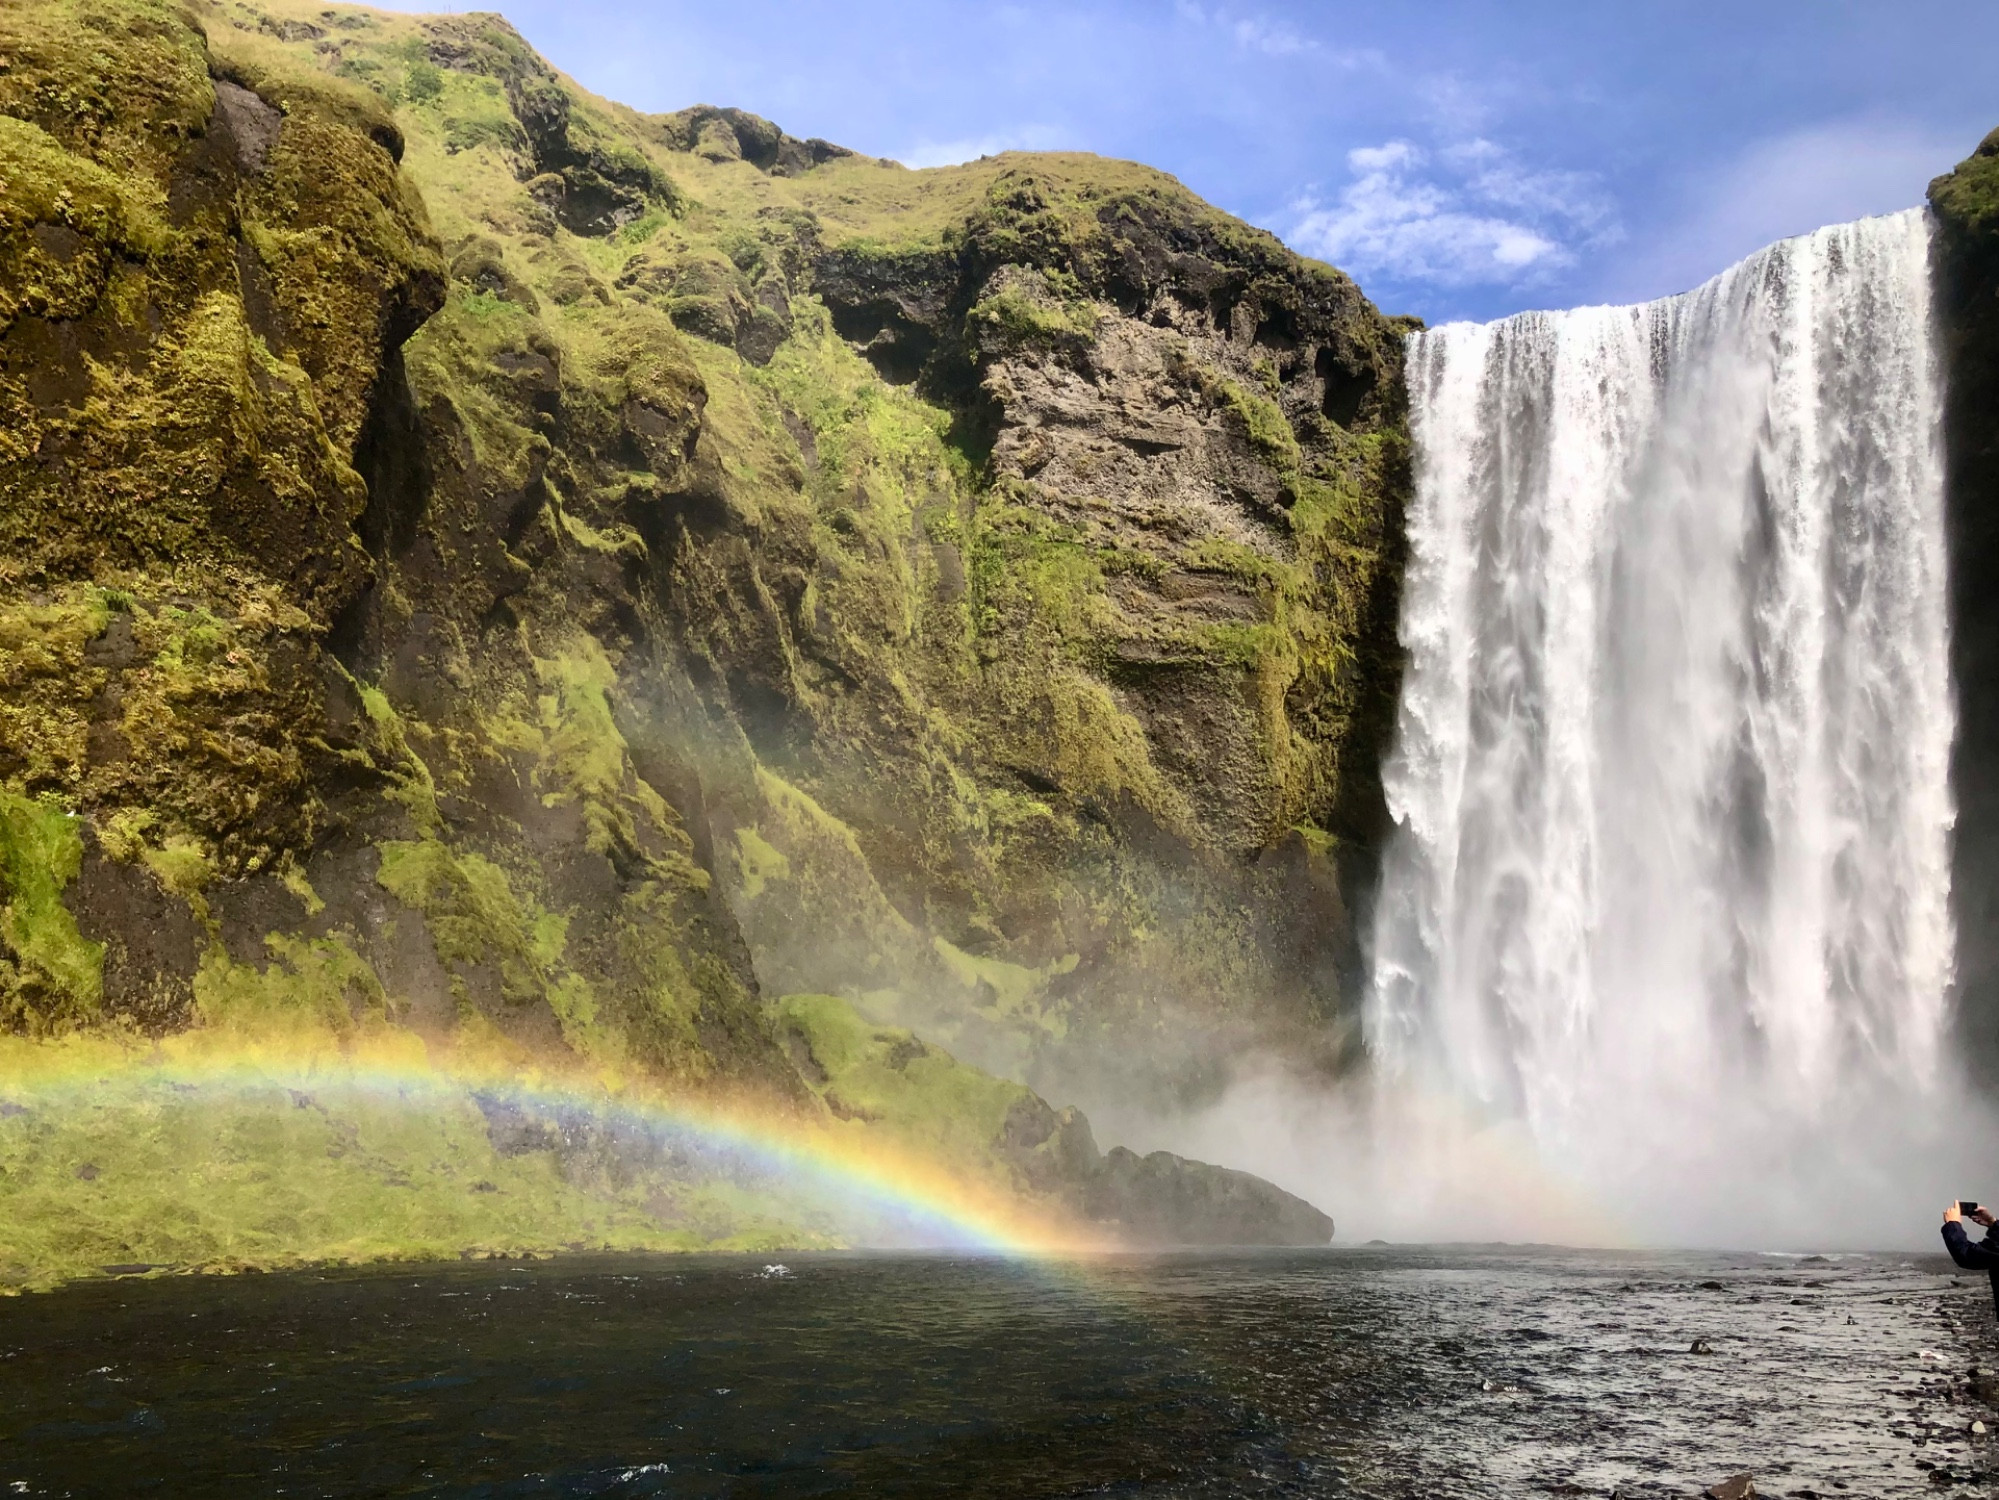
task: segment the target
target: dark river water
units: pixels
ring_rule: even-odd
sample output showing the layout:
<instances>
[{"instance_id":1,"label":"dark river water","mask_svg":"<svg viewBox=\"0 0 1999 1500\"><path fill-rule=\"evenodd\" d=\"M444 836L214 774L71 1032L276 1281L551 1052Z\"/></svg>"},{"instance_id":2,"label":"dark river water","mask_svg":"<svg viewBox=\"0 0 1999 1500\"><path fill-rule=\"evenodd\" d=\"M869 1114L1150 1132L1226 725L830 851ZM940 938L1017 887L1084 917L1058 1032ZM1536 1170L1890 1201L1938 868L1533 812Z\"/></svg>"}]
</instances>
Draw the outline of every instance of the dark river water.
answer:
<instances>
[{"instance_id":1,"label":"dark river water","mask_svg":"<svg viewBox=\"0 0 1999 1500\"><path fill-rule=\"evenodd\" d=\"M1113 1258L1055 1265L906 1254L749 1257L580 1257L548 1262L95 1283L0 1301L0 1496L1066 1496L1687 1496L1745 1470L1765 1497L1995 1493L1966 1380L1993 1337L1983 1278L1954 1280L1941 1257L1664 1256L1449 1247Z\"/></svg>"}]
</instances>

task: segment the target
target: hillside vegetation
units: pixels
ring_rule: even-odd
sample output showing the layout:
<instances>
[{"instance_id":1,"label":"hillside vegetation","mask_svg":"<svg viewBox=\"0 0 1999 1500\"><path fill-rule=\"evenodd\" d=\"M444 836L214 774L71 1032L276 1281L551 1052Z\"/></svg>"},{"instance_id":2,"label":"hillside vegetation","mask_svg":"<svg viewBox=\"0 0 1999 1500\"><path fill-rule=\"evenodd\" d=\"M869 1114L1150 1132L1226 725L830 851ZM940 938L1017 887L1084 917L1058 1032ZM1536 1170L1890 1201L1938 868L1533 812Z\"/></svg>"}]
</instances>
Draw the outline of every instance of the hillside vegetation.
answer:
<instances>
[{"instance_id":1,"label":"hillside vegetation","mask_svg":"<svg viewBox=\"0 0 1999 1500\"><path fill-rule=\"evenodd\" d=\"M384 1030L822 1119L844 1107L816 1050L856 1026L938 1088L872 1083L871 1128L950 1113L1003 1179L1123 1223L1146 1212L1106 1192L1093 1143L1062 1180L1035 1177L1067 1119L1036 1099L1023 1116L917 1060L947 1046L996 1088L1170 1109L1218 1089L1237 1060L1266 1051L1319 1071L1343 1066L1356 953L1349 908L1384 823L1377 766L1395 701L1394 625L1407 461L1398 322L1379 316L1348 279L1205 205L1159 172L1082 155L1010 155L918 173L707 105L650 117L595 98L552 70L496 15L407 16L295 3L0 0L0 1023L26 1046L308 1026L335 1040Z\"/></svg>"}]
</instances>

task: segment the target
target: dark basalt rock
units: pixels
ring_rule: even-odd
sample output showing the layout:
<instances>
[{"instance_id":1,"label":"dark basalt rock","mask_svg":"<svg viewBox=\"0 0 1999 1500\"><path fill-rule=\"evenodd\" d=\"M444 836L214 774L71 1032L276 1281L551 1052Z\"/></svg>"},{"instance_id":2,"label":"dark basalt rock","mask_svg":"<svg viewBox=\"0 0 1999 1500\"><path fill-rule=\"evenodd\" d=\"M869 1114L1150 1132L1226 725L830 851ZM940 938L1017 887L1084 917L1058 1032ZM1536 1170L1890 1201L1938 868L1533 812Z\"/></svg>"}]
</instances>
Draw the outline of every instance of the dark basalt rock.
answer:
<instances>
[{"instance_id":1,"label":"dark basalt rock","mask_svg":"<svg viewBox=\"0 0 1999 1500\"><path fill-rule=\"evenodd\" d=\"M674 113L653 117L653 123L669 148L691 153L711 161L746 161L772 176L795 176L830 161L855 155L852 151L818 138L803 140L791 137L770 121L740 109L698 105Z\"/></svg>"},{"instance_id":2,"label":"dark basalt rock","mask_svg":"<svg viewBox=\"0 0 1999 1500\"><path fill-rule=\"evenodd\" d=\"M1952 673L1957 690L1958 719L1951 771L1956 810L1951 894L1956 928L1957 1016L1967 1055L1986 1083L1999 1086L1999 590L1992 586L1999 573L1999 130L1993 131L1967 160L1929 186L1934 223L1933 277L1945 372L1946 531L1948 551Z\"/></svg>"},{"instance_id":3,"label":"dark basalt rock","mask_svg":"<svg viewBox=\"0 0 1999 1500\"><path fill-rule=\"evenodd\" d=\"M1305 1201L1252 1174L1192 1160L1162 1151L1142 1156L1120 1146L1100 1153L1087 1119L1074 1108L1057 1111L1031 1094L1010 1111L1000 1145L1002 1154L1019 1164L1037 1189L1062 1197L1085 1219L1103 1227L1134 1247L1213 1246L1310 1246L1327 1244L1335 1234L1334 1221Z\"/></svg>"},{"instance_id":4,"label":"dark basalt rock","mask_svg":"<svg viewBox=\"0 0 1999 1500\"><path fill-rule=\"evenodd\" d=\"M1141 1245L1272 1246L1313 1246L1329 1244L1335 1230L1334 1221L1308 1203L1251 1174L1198 1162L1161 1151L1142 1156L1119 1146L1107 1153L1082 1188L1082 1202L1090 1219L1117 1228L1127 1240Z\"/></svg>"}]
</instances>

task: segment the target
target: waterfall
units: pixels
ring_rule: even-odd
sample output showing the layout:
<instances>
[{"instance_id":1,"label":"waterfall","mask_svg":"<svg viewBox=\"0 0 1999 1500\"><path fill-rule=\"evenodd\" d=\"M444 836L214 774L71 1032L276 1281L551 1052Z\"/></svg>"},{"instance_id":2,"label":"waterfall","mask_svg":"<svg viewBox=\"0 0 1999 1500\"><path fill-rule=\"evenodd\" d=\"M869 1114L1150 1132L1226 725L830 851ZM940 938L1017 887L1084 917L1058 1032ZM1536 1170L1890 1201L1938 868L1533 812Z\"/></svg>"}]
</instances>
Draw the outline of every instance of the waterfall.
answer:
<instances>
[{"instance_id":1,"label":"waterfall","mask_svg":"<svg viewBox=\"0 0 1999 1500\"><path fill-rule=\"evenodd\" d=\"M1927 219L1915 211L1832 228L1769 247L1690 293L1641 306L1589 308L1434 329L1414 338L1407 369L1418 464L1402 628L1409 663L1386 788L1395 824L1376 908L1365 1033L1380 1076L1452 1100L1468 1119L1520 1130L1543 1163L1588 1194L1649 1200L1639 1233L1721 1236L1764 1221L1735 1211L1761 1193L1909 1188L1908 1135L1937 1113L1948 1078L1950 740L1938 376L1929 308Z\"/></svg>"}]
</instances>

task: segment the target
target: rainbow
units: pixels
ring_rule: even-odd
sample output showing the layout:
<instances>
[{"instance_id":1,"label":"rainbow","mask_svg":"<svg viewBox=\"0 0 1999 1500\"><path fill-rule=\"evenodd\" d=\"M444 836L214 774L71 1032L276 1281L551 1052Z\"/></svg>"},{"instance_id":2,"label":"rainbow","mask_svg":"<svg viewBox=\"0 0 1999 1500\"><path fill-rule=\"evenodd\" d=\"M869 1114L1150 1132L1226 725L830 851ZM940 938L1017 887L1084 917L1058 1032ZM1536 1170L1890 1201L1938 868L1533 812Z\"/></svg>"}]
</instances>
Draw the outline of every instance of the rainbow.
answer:
<instances>
[{"instance_id":1,"label":"rainbow","mask_svg":"<svg viewBox=\"0 0 1999 1500\"><path fill-rule=\"evenodd\" d=\"M898 1224L897 1244L1003 1256L1048 1256L1112 1248L1105 1236L1008 1191L923 1156L863 1125L754 1101L668 1092L651 1079L613 1072L556 1071L506 1045L427 1044L413 1033L389 1029L335 1040L296 1034L261 1039L214 1030L194 1030L144 1048L98 1038L0 1042L0 1101L22 1106L87 1103L113 1085L170 1087L179 1091L246 1094L283 1088L320 1095L342 1093L416 1110L482 1097L550 1114L580 1114L595 1122L674 1140Z\"/></svg>"}]
</instances>

